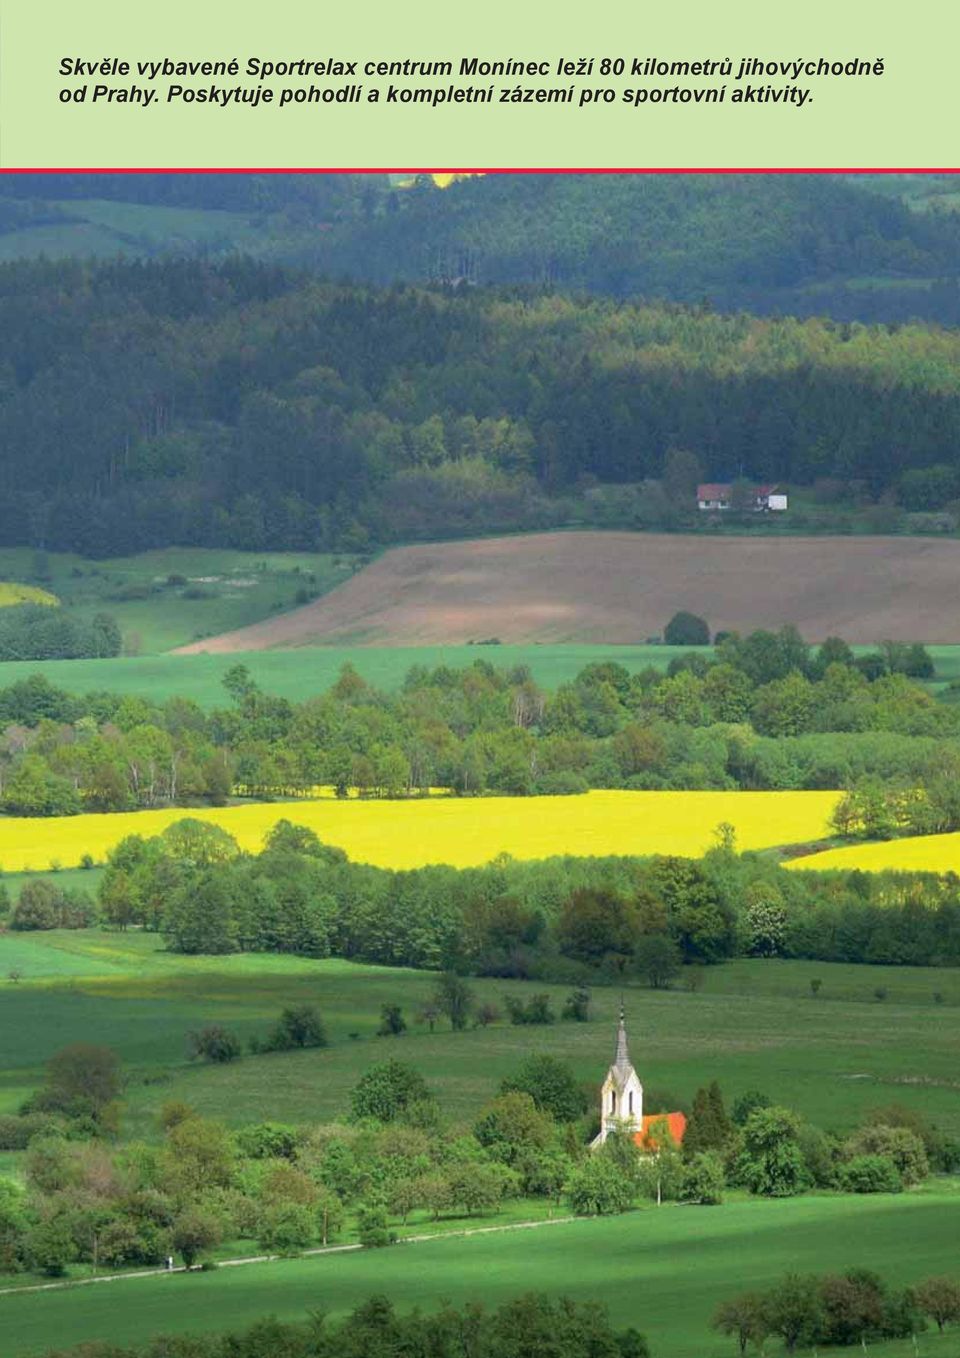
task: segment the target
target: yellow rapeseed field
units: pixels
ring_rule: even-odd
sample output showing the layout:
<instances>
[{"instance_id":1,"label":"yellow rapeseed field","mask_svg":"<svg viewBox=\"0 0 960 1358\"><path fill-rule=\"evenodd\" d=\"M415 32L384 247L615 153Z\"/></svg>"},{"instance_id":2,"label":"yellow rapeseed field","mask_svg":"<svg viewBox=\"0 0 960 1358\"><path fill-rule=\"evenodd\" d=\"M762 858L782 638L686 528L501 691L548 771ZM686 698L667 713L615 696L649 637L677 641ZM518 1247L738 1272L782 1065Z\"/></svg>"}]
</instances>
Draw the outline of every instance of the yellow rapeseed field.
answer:
<instances>
[{"instance_id":1,"label":"yellow rapeseed field","mask_svg":"<svg viewBox=\"0 0 960 1358\"><path fill-rule=\"evenodd\" d=\"M0 581L0 608L27 603L38 604L50 606L58 606L60 601L56 596L38 587L12 582L6 582Z\"/></svg>"},{"instance_id":2,"label":"yellow rapeseed field","mask_svg":"<svg viewBox=\"0 0 960 1358\"><path fill-rule=\"evenodd\" d=\"M943 872L960 872L960 833L950 833L852 845L799 858L785 865L796 870L846 870L880 871L887 870Z\"/></svg>"},{"instance_id":3,"label":"yellow rapeseed field","mask_svg":"<svg viewBox=\"0 0 960 1358\"><path fill-rule=\"evenodd\" d=\"M99 862L122 837L134 833L149 837L185 815L220 824L247 850L259 849L266 831L281 817L311 827L323 841L342 847L352 859L392 868L411 868L430 863L446 863L461 867L480 865L504 852L518 859L536 859L560 854L589 855L662 853L697 856L713 844L716 827L726 821L735 827L738 847L746 849L810 841L826 835L828 819L840 794L832 792L655 792L593 791L582 796L464 799L441 797L408 801L317 800L292 803L254 804L202 811L168 810L41 819L0 818L0 866L7 871L46 871L52 862L64 867L77 866L85 853Z\"/></svg>"}]
</instances>

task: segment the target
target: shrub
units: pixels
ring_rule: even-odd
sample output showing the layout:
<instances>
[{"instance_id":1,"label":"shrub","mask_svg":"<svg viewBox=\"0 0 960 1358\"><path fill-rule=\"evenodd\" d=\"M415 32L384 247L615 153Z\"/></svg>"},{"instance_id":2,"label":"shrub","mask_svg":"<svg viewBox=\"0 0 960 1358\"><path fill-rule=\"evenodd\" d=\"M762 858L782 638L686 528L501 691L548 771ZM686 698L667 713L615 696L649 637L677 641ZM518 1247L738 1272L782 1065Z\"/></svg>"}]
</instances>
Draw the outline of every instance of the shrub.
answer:
<instances>
[{"instance_id":1,"label":"shrub","mask_svg":"<svg viewBox=\"0 0 960 1358\"><path fill-rule=\"evenodd\" d=\"M397 1233L389 1229L386 1209L379 1205L362 1206L358 1212L358 1239L363 1248L380 1248L396 1243Z\"/></svg>"},{"instance_id":2,"label":"shrub","mask_svg":"<svg viewBox=\"0 0 960 1358\"><path fill-rule=\"evenodd\" d=\"M316 1008L310 1005L302 1005L283 1008L279 1019L267 1036L264 1051L281 1051L313 1047L324 1047L329 1044L323 1022Z\"/></svg>"},{"instance_id":3,"label":"shrub","mask_svg":"<svg viewBox=\"0 0 960 1358\"><path fill-rule=\"evenodd\" d=\"M377 1031L378 1036L393 1036L400 1035L406 1031L407 1025L400 1006L396 1004L384 1004L381 1008L381 1021Z\"/></svg>"},{"instance_id":4,"label":"shrub","mask_svg":"<svg viewBox=\"0 0 960 1358\"><path fill-rule=\"evenodd\" d=\"M903 1187L903 1181L900 1173L893 1161L886 1156L875 1154L864 1154L854 1157L841 1167L839 1178L840 1186L844 1191L861 1194L885 1192L890 1193L900 1192Z\"/></svg>"},{"instance_id":5,"label":"shrub","mask_svg":"<svg viewBox=\"0 0 960 1358\"><path fill-rule=\"evenodd\" d=\"M722 1161L715 1152L706 1151L695 1154L683 1168L680 1189L680 1200L687 1203L705 1205L716 1205L722 1202L725 1179Z\"/></svg>"},{"instance_id":6,"label":"shrub","mask_svg":"<svg viewBox=\"0 0 960 1358\"><path fill-rule=\"evenodd\" d=\"M242 1054L242 1043L236 1034L218 1024L212 1024L190 1033L188 1039L192 1058L199 1058L218 1064L226 1064L239 1058Z\"/></svg>"},{"instance_id":7,"label":"shrub","mask_svg":"<svg viewBox=\"0 0 960 1358\"><path fill-rule=\"evenodd\" d=\"M550 1001L548 993L539 993L530 997L526 1004L517 996L504 996L504 1003L513 1025L528 1025L549 1024L555 1022L555 1016L550 1006Z\"/></svg>"},{"instance_id":8,"label":"shrub","mask_svg":"<svg viewBox=\"0 0 960 1358\"><path fill-rule=\"evenodd\" d=\"M561 1014L562 1019L566 1021L583 1022L589 1022L590 993L587 989L580 987L571 992L565 1001Z\"/></svg>"}]
</instances>

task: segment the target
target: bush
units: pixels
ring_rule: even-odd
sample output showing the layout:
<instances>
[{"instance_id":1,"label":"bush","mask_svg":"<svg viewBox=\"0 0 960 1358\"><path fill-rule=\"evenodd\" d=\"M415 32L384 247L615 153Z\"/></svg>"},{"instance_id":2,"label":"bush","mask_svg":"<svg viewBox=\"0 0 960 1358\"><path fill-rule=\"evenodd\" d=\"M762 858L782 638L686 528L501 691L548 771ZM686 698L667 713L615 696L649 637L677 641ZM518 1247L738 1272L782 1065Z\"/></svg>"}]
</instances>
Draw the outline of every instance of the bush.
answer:
<instances>
[{"instance_id":1,"label":"bush","mask_svg":"<svg viewBox=\"0 0 960 1358\"><path fill-rule=\"evenodd\" d=\"M710 631L706 620L699 616L686 611L679 611L673 615L664 630L664 644L675 646L706 646L710 644Z\"/></svg>"},{"instance_id":2,"label":"bush","mask_svg":"<svg viewBox=\"0 0 960 1358\"><path fill-rule=\"evenodd\" d=\"M359 1208L358 1214L358 1239L363 1248L379 1248L395 1244L397 1237L396 1232L389 1229L386 1209L378 1204Z\"/></svg>"},{"instance_id":3,"label":"bush","mask_svg":"<svg viewBox=\"0 0 960 1358\"><path fill-rule=\"evenodd\" d=\"M861 1194L886 1192L893 1193L902 1191L903 1185L901 1174L892 1160L885 1156L876 1154L864 1154L855 1157L842 1166L839 1176L840 1186L844 1191Z\"/></svg>"},{"instance_id":4,"label":"bush","mask_svg":"<svg viewBox=\"0 0 960 1358\"><path fill-rule=\"evenodd\" d=\"M513 1025L529 1025L550 1024L555 1021L555 1016L550 1006L549 994L539 993L530 997L526 1004L516 996L504 996L504 1003Z\"/></svg>"},{"instance_id":5,"label":"bush","mask_svg":"<svg viewBox=\"0 0 960 1358\"><path fill-rule=\"evenodd\" d=\"M680 1200L687 1203L705 1205L716 1205L722 1203L725 1180L723 1165L719 1156L713 1152L708 1151L695 1154L683 1168L680 1189Z\"/></svg>"},{"instance_id":6,"label":"bush","mask_svg":"<svg viewBox=\"0 0 960 1358\"><path fill-rule=\"evenodd\" d=\"M322 1019L314 1006L303 1005L284 1008L278 1021L270 1031L263 1049L267 1051L282 1051L312 1047L324 1047L329 1044Z\"/></svg>"},{"instance_id":7,"label":"bush","mask_svg":"<svg viewBox=\"0 0 960 1358\"><path fill-rule=\"evenodd\" d=\"M242 1054L242 1043L236 1034L220 1025L212 1024L190 1033L188 1039L192 1058L200 1058L214 1063L223 1064L229 1063L239 1058Z\"/></svg>"}]
</instances>

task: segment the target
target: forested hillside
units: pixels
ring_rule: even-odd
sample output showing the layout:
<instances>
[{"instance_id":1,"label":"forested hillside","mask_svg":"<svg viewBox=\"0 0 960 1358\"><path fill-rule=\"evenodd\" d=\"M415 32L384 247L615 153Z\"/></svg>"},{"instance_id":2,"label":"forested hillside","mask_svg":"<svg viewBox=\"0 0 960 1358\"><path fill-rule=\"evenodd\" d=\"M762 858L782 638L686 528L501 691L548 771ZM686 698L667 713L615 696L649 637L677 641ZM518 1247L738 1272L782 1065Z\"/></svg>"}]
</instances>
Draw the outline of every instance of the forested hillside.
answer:
<instances>
[{"instance_id":1,"label":"forested hillside","mask_svg":"<svg viewBox=\"0 0 960 1358\"><path fill-rule=\"evenodd\" d=\"M629 526L678 527L695 518L690 477L736 472L766 480L851 486L868 499L894 491L910 509L941 509L960 494L960 334L919 325L870 328L821 320L763 319L667 305L629 305L528 290L376 288L329 283L254 261L167 261L98 264L38 261L0 267L0 542L108 555L173 543L253 548L361 548L369 543L569 522L571 505L596 505L603 484L632 484L635 494L614 497ZM694 454L677 466L676 449Z\"/></svg>"},{"instance_id":2,"label":"forested hillside","mask_svg":"<svg viewBox=\"0 0 960 1358\"><path fill-rule=\"evenodd\" d=\"M856 181L829 176L751 175L498 175L460 181L443 191L421 181L389 219L370 219L352 230L336 232L311 254L313 261L370 281L467 278L472 283L535 282L611 295L697 302L707 297L716 307L831 315L839 319L900 320L921 316L949 323L960 321L960 218L948 212L913 212L898 199L882 195L876 176Z\"/></svg>"},{"instance_id":3,"label":"forested hillside","mask_svg":"<svg viewBox=\"0 0 960 1358\"><path fill-rule=\"evenodd\" d=\"M12 175L0 177L0 257L197 254L217 258L239 248L262 259L309 267L313 272L377 283L465 280L485 284L541 283L620 297L665 298L764 313L827 314L839 319L901 321L917 317L953 324L960 322L960 222L948 182L937 176L656 175L489 175L438 189L427 177L393 190L386 175L245 175L216 174Z\"/></svg>"}]
</instances>

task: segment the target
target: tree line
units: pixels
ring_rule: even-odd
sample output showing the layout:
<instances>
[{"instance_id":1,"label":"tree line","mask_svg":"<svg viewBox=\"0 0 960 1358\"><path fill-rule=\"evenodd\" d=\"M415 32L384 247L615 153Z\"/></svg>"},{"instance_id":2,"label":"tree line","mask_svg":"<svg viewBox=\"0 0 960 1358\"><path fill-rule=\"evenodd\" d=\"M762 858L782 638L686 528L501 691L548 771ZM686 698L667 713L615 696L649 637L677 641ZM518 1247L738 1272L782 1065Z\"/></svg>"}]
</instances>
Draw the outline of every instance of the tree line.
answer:
<instances>
[{"instance_id":1,"label":"tree line","mask_svg":"<svg viewBox=\"0 0 960 1358\"><path fill-rule=\"evenodd\" d=\"M321 844L311 830L281 820L268 833L261 854L247 854L219 827L186 818L155 837L127 836L111 852L94 900L80 889L60 889L55 876L27 881L13 902L0 881L0 910L13 930L89 927L93 923L159 932L173 952L216 955L244 951L344 957L379 964L580 985L591 979L608 984L630 978L655 988L695 984L700 968L737 956L796 958L891 965L948 966L960 965L960 888L955 874L788 871L756 852L740 854L723 826L716 846L699 861L670 856L549 859L524 863L503 857L486 866L460 870L440 864L399 872L350 862L341 850ZM543 1021L533 1014L510 1021Z\"/></svg>"},{"instance_id":2,"label":"tree line","mask_svg":"<svg viewBox=\"0 0 960 1358\"><path fill-rule=\"evenodd\" d=\"M924 647L894 644L858 657L840 639L830 639L813 651L791 627L723 637L712 653L694 649L671 660L665 672L651 666L635 675L616 662L593 663L551 693L536 683L527 665L500 668L483 659L464 669L413 666L397 694L376 689L347 664L329 690L297 704L262 691L242 664L232 666L223 679L229 706L209 712L180 697L161 702L106 693L72 697L37 675L0 690L0 810L12 815L37 816L208 803L219 806L231 797L311 796L319 786L332 787L338 796L397 797L424 795L439 786L456 795L576 794L592 788L793 790L802 788L851 790L835 825L840 834L944 831L960 827L960 805L954 793L960 768L960 706L937 700L923 684L933 665ZM864 796L880 782L899 809L885 830L874 814L864 819Z\"/></svg>"}]
</instances>

